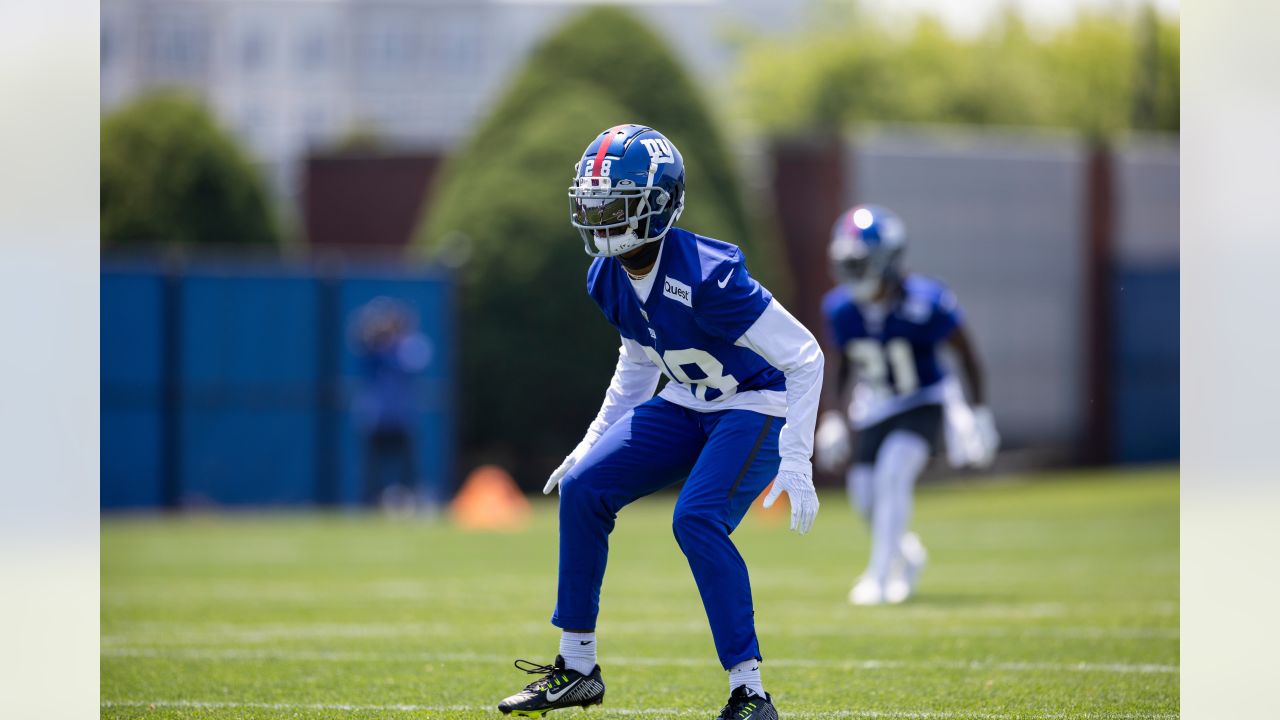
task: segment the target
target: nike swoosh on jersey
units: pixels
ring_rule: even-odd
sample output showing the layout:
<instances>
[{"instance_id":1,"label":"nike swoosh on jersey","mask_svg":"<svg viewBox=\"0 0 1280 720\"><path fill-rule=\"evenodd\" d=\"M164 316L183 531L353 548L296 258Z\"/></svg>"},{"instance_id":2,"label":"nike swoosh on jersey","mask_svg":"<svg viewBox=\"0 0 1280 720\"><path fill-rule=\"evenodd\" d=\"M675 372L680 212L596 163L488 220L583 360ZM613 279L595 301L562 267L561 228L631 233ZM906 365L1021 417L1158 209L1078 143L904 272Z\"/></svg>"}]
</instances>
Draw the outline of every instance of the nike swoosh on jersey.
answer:
<instances>
[{"instance_id":1,"label":"nike swoosh on jersey","mask_svg":"<svg viewBox=\"0 0 1280 720\"><path fill-rule=\"evenodd\" d=\"M728 282L732 275L736 270L736 268L732 268L729 273L725 276L723 280L717 282L718 287L722 289L726 287Z\"/></svg>"},{"instance_id":2,"label":"nike swoosh on jersey","mask_svg":"<svg viewBox=\"0 0 1280 720\"><path fill-rule=\"evenodd\" d=\"M557 692L553 692L549 689L547 692L546 698L548 702L554 702L560 698L584 679L580 677L573 682L564 687Z\"/></svg>"}]
</instances>

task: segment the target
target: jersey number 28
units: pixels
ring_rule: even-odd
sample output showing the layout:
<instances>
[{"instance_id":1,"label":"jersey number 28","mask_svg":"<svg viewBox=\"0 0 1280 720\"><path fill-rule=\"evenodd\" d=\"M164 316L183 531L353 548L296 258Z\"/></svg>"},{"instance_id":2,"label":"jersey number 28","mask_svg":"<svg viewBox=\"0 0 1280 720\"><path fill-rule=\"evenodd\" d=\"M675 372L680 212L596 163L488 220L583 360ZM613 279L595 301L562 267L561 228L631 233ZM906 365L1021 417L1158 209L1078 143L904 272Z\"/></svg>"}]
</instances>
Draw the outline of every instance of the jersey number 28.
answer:
<instances>
[{"instance_id":1,"label":"jersey number 28","mask_svg":"<svg viewBox=\"0 0 1280 720\"><path fill-rule=\"evenodd\" d=\"M738 382L734 376L724 373L724 365L708 352L695 348L667 350L660 356L655 349L648 346L642 346L649 357L670 379L690 387L698 400L712 400L733 395L736 391ZM696 367L704 377L692 378L686 370L686 366ZM716 391L710 398L706 397L709 389Z\"/></svg>"}]
</instances>

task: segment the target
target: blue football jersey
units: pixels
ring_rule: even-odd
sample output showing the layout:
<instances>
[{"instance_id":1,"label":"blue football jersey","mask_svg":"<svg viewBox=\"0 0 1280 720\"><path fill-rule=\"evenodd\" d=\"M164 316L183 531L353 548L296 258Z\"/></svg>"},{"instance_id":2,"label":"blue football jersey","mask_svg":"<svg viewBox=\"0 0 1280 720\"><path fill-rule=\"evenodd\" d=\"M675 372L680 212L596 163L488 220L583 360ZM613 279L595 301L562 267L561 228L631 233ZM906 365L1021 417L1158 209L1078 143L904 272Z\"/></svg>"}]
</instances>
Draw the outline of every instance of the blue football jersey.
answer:
<instances>
[{"instance_id":1,"label":"blue football jersey","mask_svg":"<svg viewBox=\"0 0 1280 720\"><path fill-rule=\"evenodd\" d=\"M827 293L822 304L831 340L854 365L857 381L851 412L856 424L864 426L906 409L930 402L942 402L942 381L947 375L946 367L939 359L938 348L962 322L962 314L954 294L937 280L910 273L903 281L903 292L894 304L879 311L857 305L846 285L838 285Z\"/></svg>"},{"instance_id":2,"label":"blue football jersey","mask_svg":"<svg viewBox=\"0 0 1280 720\"><path fill-rule=\"evenodd\" d=\"M587 291L622 336L638 343L669 380L661 397L694 410L751 409L777 416L786 414L785 375L751 349L735 344L762 314L773 298L767 289L751 277L739 247L673 227L666 237L654 272L654 283L645 302L641 302L622 264L614 257L595 258L587 274Z\"/></svg>"}]
</instances>

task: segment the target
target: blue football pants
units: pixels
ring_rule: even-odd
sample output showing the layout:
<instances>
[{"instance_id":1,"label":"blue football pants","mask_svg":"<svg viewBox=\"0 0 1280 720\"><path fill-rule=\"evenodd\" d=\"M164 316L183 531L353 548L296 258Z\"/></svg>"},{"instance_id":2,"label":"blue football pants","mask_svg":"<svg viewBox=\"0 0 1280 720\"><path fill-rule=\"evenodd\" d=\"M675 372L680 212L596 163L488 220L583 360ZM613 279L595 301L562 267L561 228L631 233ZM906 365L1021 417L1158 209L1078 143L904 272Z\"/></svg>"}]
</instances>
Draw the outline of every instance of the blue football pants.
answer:
<instances>
[{"instance_id":1,"label":"blue football pants","mask_svg":"<svg viewBox=\"0 0 1280 720\"><path fill-rule=\"evenodd\" d=\"M673 533L692 570L711 628L720 663L727 669L749 658L760 659L748 573L744 561L729 537L753 502L776 475L779 466L778 437L784 419L742 409L699 413L656 397L640 405L616 422L564 478L560 486L559 587L552 623L561 629L594 630L599 610L600 592L608 554L608 538L621 507L688 477L677 499L673 517Z\"/></svg>"}]
</instances>

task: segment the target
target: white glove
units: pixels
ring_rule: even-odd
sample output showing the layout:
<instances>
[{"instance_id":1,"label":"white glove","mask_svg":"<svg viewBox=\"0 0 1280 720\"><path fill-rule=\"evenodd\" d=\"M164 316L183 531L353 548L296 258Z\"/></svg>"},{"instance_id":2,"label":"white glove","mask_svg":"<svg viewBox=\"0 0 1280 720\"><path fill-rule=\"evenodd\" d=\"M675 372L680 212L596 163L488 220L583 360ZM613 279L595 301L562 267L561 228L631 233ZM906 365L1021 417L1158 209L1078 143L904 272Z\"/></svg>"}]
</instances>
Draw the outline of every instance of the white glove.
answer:
<instances>
[{"instance_id":1,"label":"white glove","mask_svg":"<svg viewBox=\"0 0 1280 720\"><path fill-rule=\"evenodd\" d=\"M587 453L593 445L593 441L583 439L556 469L549 478L543 489L544 495L549 494L558 487L563 478Z\"/></svg>"},{"instance_id":2,"label":"white glove","mask_svg":"<svg viewBox=\"0 0 1280 720\"><path fill-rule=\"evenodd\" d=\"M978 430L973 408L959 396L958 389L956 396L948 398L944 405L945 441L948 461L953 468L965 468L980 467L987 454L983 441Z\"/></svg>"},{"instance_id":3,"label":"white glove","mask_svg":"<svg viewBox=\"0 0 1280 720\"><path fill-rule=\"evenodd\" d=\"M815 462L819 469L829 473L838 473L851 460L852 448L848 424L841 412L834 410L827 410L821 417L815 437Z\"/></svg>"},{"instance_id":4,"label":"white glove","mask_svg":"<svg viewBox=\"0 0 1280 720\"><path fill-rule=\"evenodd\" d=\"M976 430L982 446L982 455L975 465L983 468L990 467L994 461L1000 445L1000 436L996 429L993 416L990 409L985 406L975 406L973 410Z\"/></svg>"},{"instance_id":5,"label":"white glove","mask_svg":"<svg viewBox=\"0 0 1280 720\"><path fill-rule=\"evenodd\" d=\"M791 529L803 534L807 533L812 526L820 505L812 480L811 471L804 473L784 470L779 473L772 483L772 488L764 500L763 507L770 508L782 492L786 491L791 507Z\"/></svg>"}]
</instances>

